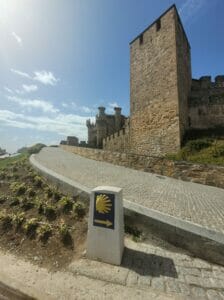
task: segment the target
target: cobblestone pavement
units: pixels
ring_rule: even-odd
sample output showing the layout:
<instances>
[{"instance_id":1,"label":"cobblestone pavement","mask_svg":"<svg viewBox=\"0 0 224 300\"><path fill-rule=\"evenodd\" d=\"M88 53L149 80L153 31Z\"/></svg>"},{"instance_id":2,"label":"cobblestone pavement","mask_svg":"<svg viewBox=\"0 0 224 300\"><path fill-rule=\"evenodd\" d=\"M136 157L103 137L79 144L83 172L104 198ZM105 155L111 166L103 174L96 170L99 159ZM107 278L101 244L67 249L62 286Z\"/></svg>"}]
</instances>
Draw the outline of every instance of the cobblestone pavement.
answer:
<instances>
[{"instance_id":1,"label":"cobblestone pavement","mask_svg":"<svg viewBox=\"0 0 224 300\"><path fill-rule=\"evenodd\" d=\"M167 247L163 247L149 243L136 243L127 238L125 241L126 246L121 266L113 266L103 263L89 260L84 258L78 261L74 261L69 267L69 270L75 274L83 275L89 278L100 280L129 287L137 287L144 290L161 292L166 294L173 293L180 296L183 299L192 299L219 300L224 299L224 267L219 266L212 264L200 259L194 258L186 254L179 252L178 249L171 246Z\"/></svg>"},{"instance_id":2,"label":"cobblestone pavement","mask_svg":"<svg viewBox=\"0 0 224 300\"><path fill-rule=\"evenodd\" d=\"M28 298L19 297L19 291L24 293L33 297L32 299L47 300L51 300L55 299L62 300L113 300L129 299L140 300L146 299L165 300L178 300L183 298L179 295L171 292L169 293L165 293L158 289L146 289L137 285L133 286L125 286L119 283L113 283L113 281L108 281L91 278L91 276L86 276L75 274L67 269L66 269L51 273L46 269L32 264L28 261L25 261L9 253L4 253L0 250L0 264L1 268L0 277L0 300L20 300L24 299L28 300ZM16 296L9 292L13 290L16 291Z\"/></svg>"},{"instance_id":3,"label":"cobblestone pavement","mask_svg":"<svg viewBox=\"0 0 224 300\"><path fill-rule=\"evenodd\" d=\"M91 160L62 150L61 148L43 148L42 151L34 158L44 166L89 188L94 188L101 185L117 186L123 188L123 194L125 199L147 207L176 217L185 220L198 224L204 227L224 233L224 190L217 188L189 182L174 179L167 177L135 170L102 162Z\"/></svg>"}]
</instances>

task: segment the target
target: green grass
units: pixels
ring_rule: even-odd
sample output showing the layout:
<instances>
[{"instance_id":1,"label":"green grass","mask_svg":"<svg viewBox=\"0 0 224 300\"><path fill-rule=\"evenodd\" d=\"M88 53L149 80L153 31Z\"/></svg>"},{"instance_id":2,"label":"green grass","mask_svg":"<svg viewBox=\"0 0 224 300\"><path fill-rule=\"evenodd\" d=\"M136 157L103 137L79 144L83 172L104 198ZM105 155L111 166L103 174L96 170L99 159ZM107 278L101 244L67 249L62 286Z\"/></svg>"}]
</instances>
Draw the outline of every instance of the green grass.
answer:
<instances>
[{"instance_id":1,"label":"green grass","mask_svg":"<svg viewBox=\"0 0 224 300\"><path fill-rule=\"evenodd\" d=\"M0 170L8 167L19 162L23 162L24 160L28 158L29 155L27 154L20 154L20 155L13 157L9 157L1 159L0 160Z\"/></svg>"},{"instance_id":2,"label":"green grass","mask_svg":"<svg viewBox=\"0 0 224 300\"><path fill-rule=\"evenodd\" d=\"M177 160L178 161L183 160L196 163L207 164L224 165L224 140L213 139L209 138L204 138L202 139L191 140L186 143L186 144L178 153L174 154L170 154L166 155L166 158L173 160Z\"/></svg>"}]
</instances>

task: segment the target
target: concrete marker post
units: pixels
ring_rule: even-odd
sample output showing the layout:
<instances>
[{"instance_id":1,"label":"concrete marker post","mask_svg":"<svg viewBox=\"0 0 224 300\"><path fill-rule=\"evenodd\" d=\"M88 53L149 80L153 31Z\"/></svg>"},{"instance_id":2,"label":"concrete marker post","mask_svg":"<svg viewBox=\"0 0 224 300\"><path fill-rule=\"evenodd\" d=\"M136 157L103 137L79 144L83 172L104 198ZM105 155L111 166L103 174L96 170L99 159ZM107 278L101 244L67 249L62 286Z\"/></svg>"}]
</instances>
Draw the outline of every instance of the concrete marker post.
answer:
<instances>
[{"instance_id":1,"label":"concrete marker post","mask_svg":"<svg viewBox=\"0 0 224 300\"><path fill-rule=\"evenodd\" d=\"M87 239L87 258L97 260L116 265L120 265L122 258L124 246L124 219L123 208L122 189L117 187L104 186L100 186L92 190L90 197L90 204L89 219Z\"/></svg>"}]
</instances>

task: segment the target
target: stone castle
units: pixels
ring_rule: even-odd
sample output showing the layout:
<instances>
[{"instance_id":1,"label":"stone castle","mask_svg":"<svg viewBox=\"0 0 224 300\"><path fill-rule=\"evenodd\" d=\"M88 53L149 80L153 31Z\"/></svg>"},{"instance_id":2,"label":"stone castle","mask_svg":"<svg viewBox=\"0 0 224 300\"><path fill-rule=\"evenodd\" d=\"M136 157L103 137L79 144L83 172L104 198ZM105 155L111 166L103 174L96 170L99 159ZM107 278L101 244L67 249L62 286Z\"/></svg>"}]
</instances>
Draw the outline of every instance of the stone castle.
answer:
<instances>
[{"instance_id":1,"label":"stone castle","mask_svg":"<svg viewBox=\"0 0 224 300\"><path fill-rule=\"evenodd\" d=\"M88 143L90 147L102 148L107 150L132 153L141 155L162 156L168 153L175 153L181 148L187 135L195 131L201 133L205 130L220 130L224 136L224 88L224 76L218 75L213 83L210 76L204 76L199 79L192 79L191 70L191 54L190 45L175 5L173 5L130 43L130 118L121 115L121 108L115 108L115 116L105 114L105 108L100 106L95 125L87 119L88 135Z\"/></svg>"}]
</instances>

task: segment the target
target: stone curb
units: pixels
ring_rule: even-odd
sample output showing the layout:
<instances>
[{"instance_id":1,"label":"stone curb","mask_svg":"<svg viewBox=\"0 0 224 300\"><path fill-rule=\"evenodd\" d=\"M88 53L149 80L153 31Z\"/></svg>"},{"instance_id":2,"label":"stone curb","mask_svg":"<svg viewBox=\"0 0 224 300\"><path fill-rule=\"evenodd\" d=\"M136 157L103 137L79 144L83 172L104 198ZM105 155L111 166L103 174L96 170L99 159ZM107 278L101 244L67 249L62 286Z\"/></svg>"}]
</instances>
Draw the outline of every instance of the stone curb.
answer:
<instances>
[{"instance_id":1,"label":"stone curb","mask_svg":"<svg viewBox=\"0 0 224 300\"><path fill-rule=\"evenodd\" d=\"M26 286L26 283L23 282L16 278L9 278L5 273L1 271L0 276L0 299L4 299L17 300L35 300L39 299L46 300L53 300L53 298L48 295L47 297L42 291L41 291L34 288L35 287Z\"/></svg>"},{"instance_id":2,"label":"stone curb","mask_svg":"<svg viewBox=\"0 0 224 300\"><path fill-rule=\"evenodd\" d=\"M184 220L179 219L174 217L129 201L124 199L124 210L125 216L130 224L137 224L146 230L162 238L175 245L183 248L189 251L194 255L218 264L224 265L224 235L221 233L201 226ZM65 192L68 192L73 194L82 193L86 196L90 196L91 189L77 182L55 172L45 167L35 160L35 154L30 156L30 162L34 167L36 169Z\"/></svg>"}]
</instances>

